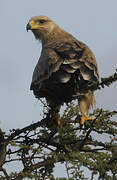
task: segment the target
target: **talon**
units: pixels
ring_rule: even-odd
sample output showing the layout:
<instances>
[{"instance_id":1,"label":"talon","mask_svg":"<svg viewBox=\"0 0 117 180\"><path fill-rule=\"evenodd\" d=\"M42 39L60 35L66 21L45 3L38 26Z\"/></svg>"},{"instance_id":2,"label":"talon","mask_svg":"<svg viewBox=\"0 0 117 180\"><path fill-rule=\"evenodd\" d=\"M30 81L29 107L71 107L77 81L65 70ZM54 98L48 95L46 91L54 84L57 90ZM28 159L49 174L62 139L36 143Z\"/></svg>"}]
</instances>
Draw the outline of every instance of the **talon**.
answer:
<instances>
[{"instance_id":1,"label":"talon","mask_svg":"<svg viewBox=\"0 0 117 180\"><path fill-rule=\"evenodd\" d=\"M84 125L85 121L90 120L95 120L93 119L95 118L91 117L82 116L81 119L81 125Z\"/></svg>"}]
</instances>

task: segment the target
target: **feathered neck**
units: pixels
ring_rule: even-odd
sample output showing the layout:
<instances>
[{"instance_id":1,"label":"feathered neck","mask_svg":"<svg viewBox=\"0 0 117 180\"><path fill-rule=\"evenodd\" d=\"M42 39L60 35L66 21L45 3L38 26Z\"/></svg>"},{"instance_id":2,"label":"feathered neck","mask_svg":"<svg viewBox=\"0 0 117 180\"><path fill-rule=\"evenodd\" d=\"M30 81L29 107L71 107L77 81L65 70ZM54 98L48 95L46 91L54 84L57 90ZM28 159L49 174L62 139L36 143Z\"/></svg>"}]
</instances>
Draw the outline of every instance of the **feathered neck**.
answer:
<instances>
[{"instance_id":1,"label":"feathered neck","mask_svg":"<svg viewBox=\"0 0 117 180\"><path fill-rule=\"evenodd\" d=\"M70 38L71 36L73 39L73 36L65 31L66 30L61 29L58 25L55 25L53 28L48 30L49 29L43 29L43 31L33 30L33 32L35 36L36 39L40 41L41 41L42 45L42 47L46 44L51 43L51 42L56 40L56 41L61 39L62 41L62 39L66 40Z\"/></svg>"}]
</instances>

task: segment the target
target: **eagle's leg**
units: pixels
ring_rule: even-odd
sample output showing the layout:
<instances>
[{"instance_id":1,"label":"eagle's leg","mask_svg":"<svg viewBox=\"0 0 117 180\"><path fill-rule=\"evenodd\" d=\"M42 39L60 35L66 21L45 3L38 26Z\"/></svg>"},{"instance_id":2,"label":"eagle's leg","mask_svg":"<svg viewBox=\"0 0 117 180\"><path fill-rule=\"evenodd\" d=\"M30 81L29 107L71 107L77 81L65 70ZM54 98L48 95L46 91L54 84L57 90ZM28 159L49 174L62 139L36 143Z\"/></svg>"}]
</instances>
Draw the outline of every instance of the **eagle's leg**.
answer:
<instances>
[{"instance_id":1,"label":"eagle's leg","mask_svg":"<svg viewBox=\"0 0 117 180\"><path fill-rule=\"evenodd\" d=\"M55 119L59 127L61 123L60 118L60 114L59 113L61 105L58 105L54 106L54 108L52 114L52 118Z\"/></svg>"},{"instance_id":2,"label":"eagle's leg","mask_svg":"<svg viewBox=\"0 0 117 180\"><path fill-rule=\"evenodd\" d=\"M47 100L47 102L50 108L49 113L51 118L57 122L57 123L59 127L61 122L60 121L60 117L59 113L61 106L61 104L56 104L51 101Z\"/></svg>"},{"instance_id":3,"label":"eagle's leg","mask_svg":"<svg viewBox=\"0 0 117 180\"><path fill-rule=\"evenodd\" d=\"M94 118L93 117L89 117L88 114L89 110L91 106L95 106L96 103L95 98L93 92L89 91L90 92L85 93L81 98L79 101L79 105L82 117L81 115L81 125L84 125L85 121L89 120L93 120Z\"/></svg>"}]
</instances>

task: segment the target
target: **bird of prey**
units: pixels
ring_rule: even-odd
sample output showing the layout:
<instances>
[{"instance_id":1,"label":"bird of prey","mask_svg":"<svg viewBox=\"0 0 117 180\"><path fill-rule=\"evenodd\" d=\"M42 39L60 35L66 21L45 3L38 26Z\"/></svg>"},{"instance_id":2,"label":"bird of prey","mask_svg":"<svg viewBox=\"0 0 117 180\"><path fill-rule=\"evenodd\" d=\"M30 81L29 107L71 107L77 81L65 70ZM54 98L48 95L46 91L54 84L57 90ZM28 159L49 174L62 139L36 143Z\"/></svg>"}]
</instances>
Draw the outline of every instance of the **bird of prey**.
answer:
<instances>
[{"instance_id":1,"label":"bird of prey","mask_svg":"<svg viewBox=\"0 0 117 180\"><path fill-rule=\"evenodd\" d=\"M52 20L46 16L35 16L30 19L27 25L26 29L32 31L34 35L37 40L41 41L42 45L42 51L38 62L34 70L30 89L33 90L35 97L39 99L45 97L50 107L56 111L56 114L60 110L60 106L64 103L68 103L74 99L78 99L81 115L81 124L83 125L86 120L92 120L93 118L88 116L88 114L90 107L95 105L96 101L93 92L87 88L91 83L99 79L98 70L96 59L94 55L87 45L82 42L78 40L73 36L61 28ZM60 120L58 120L58 124L60 124Z\"/></svg>"}]
</instances>

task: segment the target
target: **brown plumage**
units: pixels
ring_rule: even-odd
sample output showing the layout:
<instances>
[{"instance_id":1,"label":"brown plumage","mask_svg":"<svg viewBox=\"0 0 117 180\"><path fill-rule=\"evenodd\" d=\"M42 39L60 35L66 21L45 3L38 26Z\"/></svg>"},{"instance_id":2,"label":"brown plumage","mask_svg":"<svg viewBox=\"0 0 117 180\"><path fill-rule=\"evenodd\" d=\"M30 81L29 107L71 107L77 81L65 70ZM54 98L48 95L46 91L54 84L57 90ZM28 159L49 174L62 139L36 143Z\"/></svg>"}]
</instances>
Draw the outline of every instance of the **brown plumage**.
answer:
<instances>
[{"instance_id":1,"label":"brown plumage","mask_svg":"<svg viewBox=\"0 0 117 180\"><path fill-rule=\"evenodd\" d=\"M36 98L41 98L45 97L51 107L57 107L65 102L68 102L72 100L77 98L79 101L80 110L82 115L81 124L84 124L84 121L93 118L88 117L88 112L91 106L95 105L95 98L93 92L87 90L87 86L94 81L97 81L99 77L98 74L98 70L96 60L94 55L87 45L79 41L74 37L70 34L62 29L54 22L46 16L37 16L30 19L29 23L27 25L27 29L32 31L36 39L40 40L42 44L42 50L41 55L37 64L34 71L32 79L31 88L33 91Z\"/></svg>"}]
</instances>

